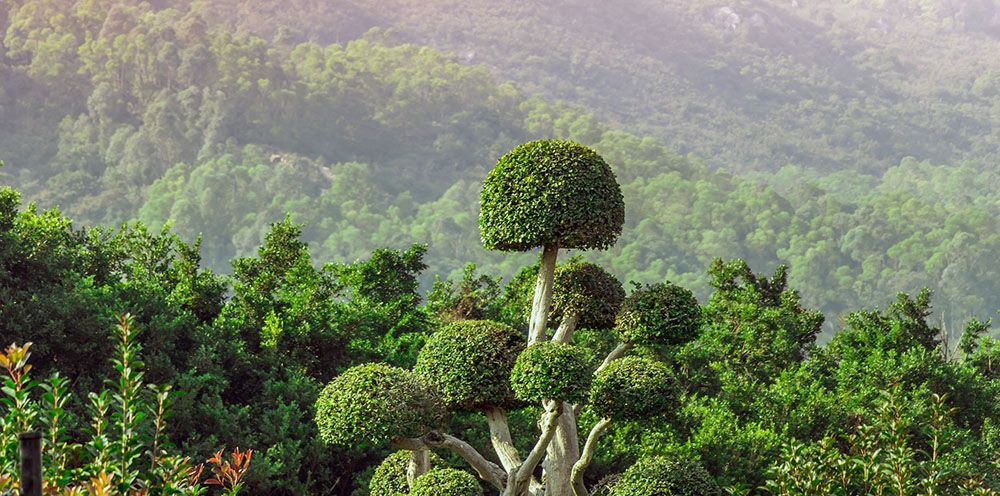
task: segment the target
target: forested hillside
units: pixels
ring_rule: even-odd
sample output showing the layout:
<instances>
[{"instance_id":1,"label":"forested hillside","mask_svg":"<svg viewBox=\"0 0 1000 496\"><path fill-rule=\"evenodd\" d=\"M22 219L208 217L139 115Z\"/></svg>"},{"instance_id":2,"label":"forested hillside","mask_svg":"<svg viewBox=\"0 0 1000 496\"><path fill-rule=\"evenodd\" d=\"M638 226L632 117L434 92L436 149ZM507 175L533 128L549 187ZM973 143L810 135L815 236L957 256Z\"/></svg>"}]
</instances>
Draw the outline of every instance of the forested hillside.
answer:
<instances>
[{"instance_id":1,"label":"forested hillside","mask_svg":"<svg viewBox=\"0 0 1000 496\"><path fill-rule=\"evenodd\" d=\"M289 215L303 227L316 262L356 260L377 247L405 248L416 242L429 245L424 288L435 274L456 276L470 260L487 273L509 276L532 258L483 253L475 228L480 181L497 157L516 143L538 137L564 137L592 145L614 166L628 204L624 234L612 250L592 257L626 280L680 282L707 296L705 269L714 257L743 257L755 268L790 263L789 279L809 305L824 310L832 331L841 311L927 285L938 294L938 319L957 330L968 315L990 316L1000 305L1000 285L992 261L1000 246L994 124L1000 100L984 54L995 46L992 4L982 3L988 15L895 3L854 5L747 2L732 7L741 20L734 28L718 20L719 12L688 3L642 4L611 14L598 4L399 3L385 8L354 2L269 2L167 1L135 4L118 0L17 0L0 5L3 34L0 76L0 176L43 207L58 206L79 224L113 224L136 218L156 228L168 222L186 240L199 236L206 265L227 273L232 256L251 254L271 223ZM741 177L726 171L765 170Z\"/></svg>"},{"instance_id":2,"label":"forested hillside","mask_svg":"<svg viewBox=\"0 0 1000 496\"><path fill-rule=\"evenodd\" d=\"M513 80L528 91L575 102L595 111L601 120L654 137L681 153L695 152L711 164L738 171L769 170L792 164L829 171L849 169L879 174L908 155L937 162L997 159L999 108L995 104L1000 85L1000 60L988 55L1000 51L1000 4L992 0L720 0L698 2L684 0L560 1L414 0L313 2L306 0L252 2L209 0L202 3L210 19L229 28L271 37L287 25L287 34L295 39L342 43L373 27L392 27L398 39L453 52L464 62L487 65L503 79Z\"/></svg>"}]
</instances>

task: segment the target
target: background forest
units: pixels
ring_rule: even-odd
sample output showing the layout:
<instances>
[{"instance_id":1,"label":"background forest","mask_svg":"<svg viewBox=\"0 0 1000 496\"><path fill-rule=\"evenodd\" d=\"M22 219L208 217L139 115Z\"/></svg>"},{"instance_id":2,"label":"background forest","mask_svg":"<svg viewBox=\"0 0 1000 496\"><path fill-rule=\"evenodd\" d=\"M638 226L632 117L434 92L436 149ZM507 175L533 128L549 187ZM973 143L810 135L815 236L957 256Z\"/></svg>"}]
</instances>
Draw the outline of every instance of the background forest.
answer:
<instances>
[{"instance_id":1,"label":"background forest","mask_svg":"<svg viewBox=\"0 0 1000 496\"><path fill-rule=\"evenodd\" d=\"M1000 88L1000 58L986 55L1000 53L1000 2L985 0L518 1L314 0L2 0L0 18L0 182L13 188L0 192L0 344L32 340L35 371L61 371L81 399L112 373L114 315L130 312L141 330L146 379L182 390L170 419L170 439L188 455L205 456L224 446L258 449L247 485L254 494L362 494L384 450L330 448L319 443L311 410L322 385L351 365L376 360L409 368L427 337L444 322L474 316L520 326L536 253L502 254L483 250L477 226L481 181L502 153L531 138L566 138L594 147L614 169L627 206L622 236L607 252L576 252L623 280L689 287L718 322L745 321L744 336L717 325L684 349L646 350L675 366L688 393L677 414L650 428L627 424L607 436L610 449L595 460L593 478L621 472L642 455L672 453L698 460L721 485L760 487L804 466L794 456L823 457L841 425L867 422L877 432L894 415L950 433L946 460L911 466L913 474L947 473L954 488L970 474L987 474L979 483L996 487L997 349L988 320L1000 306ZM483 420L470 415L451 420L455 432L474 432ZM581 332L588 345L606 352L607 335ZM962 410L945 422L941 400ZM529 427L534 416L510 420Z\"/></svg>"},{"instance_id":2,"label":"background forest","mask_svg":"<svg viewBox=\"0 0 1000 496\"><path fill-rule=\"evenodd\" d=\"M316 261L353 261L378 246L404 248L415 242L429 244L425 290L432 274L455 275L471 260L490 273L509 276L530 258L493 256L480 250L474 227L479 181L501 153L532 137L567 137L595 147L615 167L629 206L625 234L611 251L593 257L624 279L650 282L670 278L708 295L704 269L713 257L743 257L755 268L789 262L791 280L810 306L824 310L830 333L844 310L928 285L950 330L969 314L988 316L1000 305L993 255L997 250L997 123L1000 119L1000 59L982 56L1000 49L998 7L990 1L734 2L708 6L687 2L408 2L222 1L9 0L0 5L0 152L7 164L0 175L41 206L58 206L79 225L114 224L137 218L156 228L168 222L186 240L201 234L206 265L226 273L230 257L251 254L270 224L288 213L301 224Z\"/></svg>"}]
</instances>

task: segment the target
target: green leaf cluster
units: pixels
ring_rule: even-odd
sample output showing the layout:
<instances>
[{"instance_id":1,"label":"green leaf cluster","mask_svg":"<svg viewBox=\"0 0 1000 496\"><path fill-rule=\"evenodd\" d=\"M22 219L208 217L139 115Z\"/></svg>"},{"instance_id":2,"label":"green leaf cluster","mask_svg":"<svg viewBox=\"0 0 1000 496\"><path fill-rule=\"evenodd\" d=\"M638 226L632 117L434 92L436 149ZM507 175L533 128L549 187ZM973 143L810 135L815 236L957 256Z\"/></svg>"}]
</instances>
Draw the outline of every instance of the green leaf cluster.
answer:
<instances>
[{"instance_id":1,"label":"green leaf cluster","mask_svg":"<svg viewBox=\"0 0 1000 496\"><path fill-rule=\"evenodd\" d=\"M640 344L680 345L697 338L701 321L701 309L692 291L671 283L656 283L645 287L637 285L631 294L626 298L616 319L615 330L623 341Z\"/></svg>"},{"instance_id":2,"label":"green leaf cluster","mask_svg":"<svg viewBox=\"0 0 1000 496\"><path fill-rule=\"evenodd\" d=\"M558 400L577 403L585 400L593 379L592 357L586 350L572 345L552 342L539 342L529 346L518 356L510 376L510 383L516 397L523 401L537 402L544 400Z\"/></svg>"},{"instance_id":3,"label":"green leaf cluster","mask_svg":"<svg viewBox=\"0 0 1000 496\"><path fill-rule=\"evenodd\" d=\"M601 267L578 258L573 258L558 267L555 272L552 302L550 312L550 322L557 324L560 319L569 313L576 313L579 317L578 326L596 329L608 329L614 326L616 317L625 298L625 292L620 281Z\"/></svg>"},{"instance_id":4,"label":"green leaf cluster","mask_svg":"<svg viewBox=\"0 0 1000 496\"><path fill-rule=\"evenodd\" d=\"M507 251L526 251L538 246L550 245L572 249L606 249L615 243L624 222L624 200L613 171L596 152L579 144L561 140L538 140L519 145L503 156L484 181L480 207L479 226L485 248Z\"/></svg>"},{"instance_id":5,"label":"green leaf cluster","mask_svg":"<svg viewBox=\"0 0 1000 496\"><path fill-rule=\"evenodd\" d=\"M324 442L335 445L351 446L362 443L372 446L382 446L395 437L419 437L443 422L443 409L439 398L422 380L409 371L388 365L374 363L350 368L323 388L316 402L316 421L319 427L319 433Z\"/></svg>"},{"instance_id":6,"label":"green leaf cluster","mask_svg":"<svg viewBox=\"0 0 1000 496\"><path fill-rule=\"evenodd\" d=\"M640 421L656 417L667 413L678 405L681 387L673 372L666 364L643 357L625 357L612 362L595 375L590 393L589 407L597 416L614 420L625 420Z\"/></svg>"},{"instance_id":7,"label":"green leaf cluster","mask_svg":"<svg viewBox=\"0 0 1000 496\"><path fill-rule=\"evenodd\" d=\"M464 320L449 324L432 335L419 353L414 372L438 392L448 408L477 411L485 407L509 405L514 401L509 379L516 360L524 348L525 336L507 325L490 321Z\"/></svg>"},{"instance_id":8,"label":"green leaf cluster","mask_svg":"<svg viewBox=\"0 0 1000 496\"><path fill-rule=\"evenodd\" d=\"M411 452L407 450L399 450L389 455L376 467L369 484L369 496L394 496L408 494L410 489L407 477L407 473ZM441 467L446 464L436 453L429 453L431 467Z\"/></svg>"},{"instance_id":9,"label":"green leaf cluster","mask_svg":"<svg viewBox=\"0 0 1000 496\"><path fill-rule=\"evenodd\" d=\"M418 478L414 483L410 496L483 496L483 490L476 478L467 472L450 468L437 468L432 470Z\"/></svg>"},{"instance_id":10,"label":"green leaf cluster","mask_svg":"<svg viewBox=\"0 0 1000 496\"><path fill-rule=\"evenodd\" d=\"M613 485L609 494L613 496L720 496L722 492L709 473L697 461L686 458L660 456L641 459L624 472L621 478Z\"/></svg>"}]
</instances>

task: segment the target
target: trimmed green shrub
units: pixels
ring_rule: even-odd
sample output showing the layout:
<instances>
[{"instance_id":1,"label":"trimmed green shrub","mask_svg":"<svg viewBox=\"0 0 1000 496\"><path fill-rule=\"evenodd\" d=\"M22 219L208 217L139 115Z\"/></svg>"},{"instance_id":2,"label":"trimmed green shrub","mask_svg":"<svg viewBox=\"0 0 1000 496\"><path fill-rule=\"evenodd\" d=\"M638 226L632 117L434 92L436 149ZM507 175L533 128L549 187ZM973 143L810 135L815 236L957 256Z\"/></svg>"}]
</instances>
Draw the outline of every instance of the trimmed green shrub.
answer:
<instances>
[{"instance_id":1,"label":"trimmed green shrub","mask_svg":"<svg viewBox=\"0 0 1000 496\"><path fill-rule=\"evenodd\" d=\"M552 306L550 313L550 322L556 326L562 317L569 312L575 312L579 314L578 326L600 329L607 329L614 326L616 317L625 297L625 292L620 281L598 265L584 261L579 258L573 258L563 265L558 267L555 272Z\"/></svg>"},{"instance_id":2,"label":"trimmed green shrub","mask_svg":"<svg viewBox=\"0 0 1000 496\"><path fill-rule=\"evenodd\" d=\"M488 249L507 251L523 251L549 244L557 244L560 248L583 249L605 249L613 245L621 231L624 220L624 202L620 188L610 167L596 152L575 142L557 140L540 140L521 144L500 158L485 180L481 198L479 225L484 246Z\"/></svg>"},{"instance_id":3,"label":"trimmed green shrub","mask_svg":"<svg viewBox=\"0 0 1000 496\"><path fill-rule=\"evenodd\" d=\"M369 486L369 496L394 496L408 494L410 490L407 479L407 471L411 452L407 450L399 450L388 456L374 471ZM445 465L444 461L434 452L429 452L431 468Z\"/></svg>"},{"instance_id":4,"label":"trimmed green shrub","mask_svg":"<svg viewBox=\"0 0 1000 496\"><path fill-rule=\"evenodd\" d=\"M680 391L680 385L668 365L647 358L637 357L625 357L612 362L595 376L590 393L590 405L596 415L615 420L638 420L663 414L676 404Z\"/></svg>"},{"instance_id":5,"label":"trimmed green shrub","mask_svg":"<svg viewBox=\"0 0 1000 496\"><path fill-rule=\"evenodd\" d=\"M517 359L510 377L511 386L517 398L524 401L561 400L577 403L584 400L592 382L591 356L585 349L567 344L548 342L540 342L527 347Z\"/></svg>"},{"instance_id":6,"label":"trimmed green shrub","mask_svg":"<svg viewBox=\"0 0 1000 496\"><path fill-rule=\"evenodd\" d=\"M475 477L468 473L460 470L449 468L440 468L431 470L416 480L409 496L483 496L483 490Z\"/></svg>"},{"instance_id":7,"label":"trimmed green shrub","mask_svg":"<svg viewBox=\"0 0 1000 496\"><path fill-rule=\"evenodd\" d=\"M509 382L510 373L518 356L525 346L525 338L521 333L506 325L490 321L465 320L452 323L432 335L418 355L415 373L438 391L448 407L454 409L477 410L491 406L504 406L514 401Z\"/></svg>"},{"instance_id":8,"label":"trimmed green shrub","mask_svg":"<svg viewBox=\"0 0 1000 496\"><path fill-rule=\"evenodd\" d=\"M380 363L372 363L353 367L331 381L321 392L316 402L316 419L321 439L328 444L354 447L358 444L383 445L394 437L417 437L426 433L443 422L443 407L437 394L410 371Z\"/></svg>"},{"instance_id":9,"label":"trimmed green shrub","mask_svg":"<svg viewBox=\"0 0 1000 496\"><path fill-rule=\"evenodd\" d=\"M627 297L617 318L615 328L623 341L639 344L651 344L674 345L681 344L694 340L697 336L701 321L701 309L696 298L691 291L671 283L658 283L644 287L639 286Z\"/></svg>"},{"instance_id":10,"label":"trimmed green shrub","mask_svg":"<svg viewBox=\"0 0 1000 496\"><path fill-rule=\"evenodd\" d=\"M614 484L610 492L610 496L716 496L722 494L720 488L701 464L688 458L668 457L659 456L642 459L625 471L620 480Z\"/></svg>"}]
</instances>

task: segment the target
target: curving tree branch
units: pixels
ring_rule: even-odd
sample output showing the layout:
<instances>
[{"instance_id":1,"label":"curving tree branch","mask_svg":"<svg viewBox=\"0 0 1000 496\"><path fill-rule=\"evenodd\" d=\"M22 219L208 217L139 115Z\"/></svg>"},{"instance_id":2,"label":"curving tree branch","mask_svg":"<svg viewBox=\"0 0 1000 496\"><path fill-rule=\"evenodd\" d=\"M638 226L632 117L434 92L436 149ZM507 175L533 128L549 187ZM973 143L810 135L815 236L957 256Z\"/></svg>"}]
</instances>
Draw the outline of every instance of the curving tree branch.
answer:
<instances>
[{"instance_id":1,"label":"curving tree branch","mask_svg":"<svg viewBox=\"0 0 1000 496\"><path fill-rule=\"evenodd\" d=\"M583 474L591 462L595 453L598 440L611 423L611 419L605 418L597 422L589 434L582 453L579 460L575 463L572 469L572 480L575 496L590 496L583 482Z\"/></svg>"}]
</instances>

